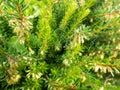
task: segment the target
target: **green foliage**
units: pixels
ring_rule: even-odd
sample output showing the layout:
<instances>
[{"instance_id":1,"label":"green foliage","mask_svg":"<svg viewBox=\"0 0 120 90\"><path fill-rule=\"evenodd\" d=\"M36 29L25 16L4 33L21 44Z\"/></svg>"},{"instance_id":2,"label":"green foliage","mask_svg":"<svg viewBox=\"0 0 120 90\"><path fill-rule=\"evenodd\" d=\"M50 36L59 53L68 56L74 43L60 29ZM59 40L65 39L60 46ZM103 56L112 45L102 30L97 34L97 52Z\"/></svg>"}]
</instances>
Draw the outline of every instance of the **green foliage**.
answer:
<instances>
[{"instance_id":1,"label":"green foliage","mask_svg":"<svg viewBox=\"0 0 120 90\"><path fill-rule=\"evenodd\" d=\"M120 33L120 7L119 0L28 0L1 0L0 3L0 86L2 90L15 90L19 89L26 90L84 90L112 90L110 89L118 90L120 85L119 83L120 81L120 37L119 39Z\"/></svg>"}]
</instances>

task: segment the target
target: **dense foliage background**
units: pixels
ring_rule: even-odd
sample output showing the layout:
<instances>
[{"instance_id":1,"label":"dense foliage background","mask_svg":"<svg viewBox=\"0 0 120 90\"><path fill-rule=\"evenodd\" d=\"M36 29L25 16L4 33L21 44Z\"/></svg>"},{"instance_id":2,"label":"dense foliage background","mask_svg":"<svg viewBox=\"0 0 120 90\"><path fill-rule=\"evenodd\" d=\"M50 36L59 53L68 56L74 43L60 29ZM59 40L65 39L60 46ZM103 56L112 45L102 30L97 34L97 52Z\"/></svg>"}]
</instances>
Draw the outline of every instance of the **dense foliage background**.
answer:
<instances>
[{"instance_id":1,"label":"dense foliage background","mask_svg":"<svg viewBox=\"0 0 120 90\"><path fill-rule=\"evenodd\" d=\"M119 90L120 88L120 14L120 0L0 0L0 89L3 90Z\"/></svg>"}]
</instances>

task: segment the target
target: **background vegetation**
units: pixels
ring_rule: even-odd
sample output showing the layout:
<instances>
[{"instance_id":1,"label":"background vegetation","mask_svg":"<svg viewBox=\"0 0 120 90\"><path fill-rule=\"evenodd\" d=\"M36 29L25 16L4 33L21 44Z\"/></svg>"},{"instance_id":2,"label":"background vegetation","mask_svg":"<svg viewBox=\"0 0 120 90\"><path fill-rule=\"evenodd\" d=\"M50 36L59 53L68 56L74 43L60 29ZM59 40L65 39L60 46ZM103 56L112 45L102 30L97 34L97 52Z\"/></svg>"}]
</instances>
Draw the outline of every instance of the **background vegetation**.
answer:
<instances>
[{"instance_id":1,"label":"background vegetation","mask_svg":"<svg viewBox=\"0 0 120 90\"><path fill-rule=\"evenodd\" d=\"M0 89L3 90L119 90L120 88L120 14L120 0L0 0Z\"/></svg>"}]
</instances>

